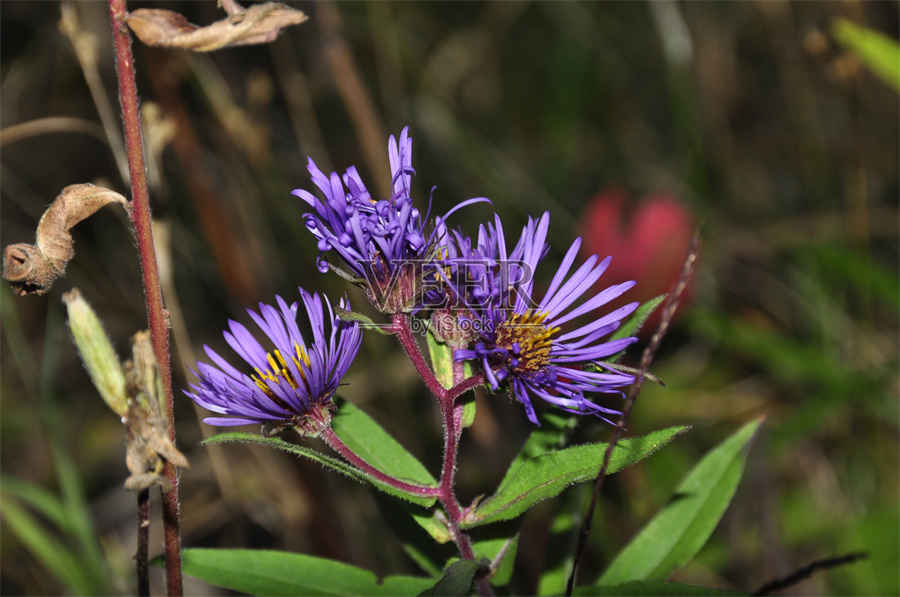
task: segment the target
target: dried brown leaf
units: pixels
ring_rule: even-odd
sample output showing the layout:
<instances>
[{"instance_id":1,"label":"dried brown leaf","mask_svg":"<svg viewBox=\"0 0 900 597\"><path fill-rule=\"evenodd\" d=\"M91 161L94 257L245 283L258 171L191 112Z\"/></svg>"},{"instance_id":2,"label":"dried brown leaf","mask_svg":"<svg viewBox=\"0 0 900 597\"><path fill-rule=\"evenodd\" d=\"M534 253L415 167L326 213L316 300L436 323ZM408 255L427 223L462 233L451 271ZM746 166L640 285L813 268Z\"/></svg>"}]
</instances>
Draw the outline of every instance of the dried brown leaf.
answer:
<instances>
[{"instance_id":1,"label":"dried brown leaf","mask_svg":"<svg viewBox=\"0 0 900 597\"><path fill-rule=\"evenodd\" d=\"M75 184L64 188L44 213L37 226L35 245L20 243L7 246L4 251L3 262L3 276L19 295L32 294L43 294L49 290L56 278L64 274L67 264L74 256L74 242L69 231L76 225L110 203L118 203L128 210L128 202L125 197L111 190L91 184Z\"/></svg>"},{"instance_id":2,"label":"dried brown leaf","mask_svg":"<svg viewBox=\"0 0 900 597\"><path fill-rule=\"evenodd\" d=\"M192 24L182 14L164 9L139 9L129 13L126 22L138 38L147 45L179 48L203 52L208 52L232 46L267 43L275 40L283 28L305 22L308 17L301 11L276 2L269 2L251 6L244 11L231 14L225 18L203 27Z\"/></svg>"}]
</instances>

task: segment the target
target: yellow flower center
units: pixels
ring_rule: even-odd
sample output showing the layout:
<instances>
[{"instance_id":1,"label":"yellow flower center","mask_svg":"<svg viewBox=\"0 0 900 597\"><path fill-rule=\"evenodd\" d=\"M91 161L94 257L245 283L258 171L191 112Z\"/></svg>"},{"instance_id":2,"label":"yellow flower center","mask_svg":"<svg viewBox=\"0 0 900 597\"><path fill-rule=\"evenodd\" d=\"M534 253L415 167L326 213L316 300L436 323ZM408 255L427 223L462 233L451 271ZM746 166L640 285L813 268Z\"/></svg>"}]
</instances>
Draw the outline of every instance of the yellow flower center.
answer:
<instances>
[{"instance_id":1,"label":"yellow flower center","mask_svg":"<svg viewBox=\"0 0 900 597\"><path fill-rule=\"evenodd\" d=\"M519 343L519 355L509 358L517 358L518 362L514 368L517 371L537 371L548 364L553 338L562 328L557 327L549 328L543 323L547 317L547 313L537 312L529 309L525 313L515 314L497 327L496 341L497 345L513 353L513 345Z\"/></svg>"},{"instance_id":2,"label":"yellow flower center","mask_svg":"<svg viewBox=\"0 0 900 597\"><path fill-rule=\"evenodd\" d=\"M255 374L250 377L262 391L270 398L276 398L266 382L270 381L277 384L279 376L287 381L291 388L296 390L299 384L289 369L286 361L280 350L276 349L266 355L269 367L264 371L254 366ZM301 364L301 359L307 367L311 364L308 355L298 343L294 343L295 353L291 358L304 382L305 378Z\"/></svg>"}]
</instances>

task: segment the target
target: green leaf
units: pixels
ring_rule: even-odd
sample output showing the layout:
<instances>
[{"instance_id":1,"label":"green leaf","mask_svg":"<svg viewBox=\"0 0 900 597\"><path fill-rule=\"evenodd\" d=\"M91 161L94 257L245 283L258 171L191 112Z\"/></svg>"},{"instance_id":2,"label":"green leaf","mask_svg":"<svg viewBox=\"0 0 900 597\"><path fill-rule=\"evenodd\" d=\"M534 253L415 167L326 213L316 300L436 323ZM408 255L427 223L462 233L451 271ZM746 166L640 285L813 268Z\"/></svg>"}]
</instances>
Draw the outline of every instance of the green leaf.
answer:
<instances>
[{"instance_id":1,"label":"green leaf","mask_svg":"<svg viewBox=\"0 0 900 597\"><path fill-rule=\"evenodd\" d=\"M359 456L376 468L389 475L408 482L437 487L437 482L425 467L396 440L366 413L348 401L342 401L332 423L333 430L344 443ZM428 504L435 503L432 497Z\"/></svg>"},{"instance_id":2,"label":"green leaf","mask_svg":"<svg viewBox=\"0 0 900 597\"><path fill-rule=\"evenodd\" d=\"M516 518L540 501L556 496L572 484L594 479L600 470L607 443L593 443L543 453L535 457L525 457L521 454L513 461L495 494L485 500L467 514L461 524L464 529L489 523ZM616 445L611 456L608 473L613 473L648 456L686 430L688 426L676 426L653 432L645 436L622 439Z\"/></svg>"},{"instance_id":3,"label":"green leaf","mask_svg":"<svg viewBox=\"0 0 900 597\"><path fill-rule=\"evenodd\" d=\"M278 596L286 595L415 595L433 584L434 578L405 576L388 576L380 584L374 573L342 562L301 554L271 550L190 548L182 551L183 569L186 574L205 581L213 585L249 594ZM157 558L153 564L162 565L161 558Z\"/></svg>"},{"instance_id":4,"label":"green leaf","mask_svg":"<svg viewBox=\"0 0 900 597\"><path fill-rule=\"evenodd\" d=\"M31 514L7 497L0 501L0 511L8 527L33 555L53 574L75 594L96 594L100 588L92 580L85 570L83 565L69 549L45 531Z\"/></svg>"},{"instance_id":5,"label":"green leaf","mask_svg":"<svg viewBox=\"0 0 900 597\"><path fill-rule=\"evenodd\" d=\"M473 551L476 558L484 558L491 562L491 567L494 571L490 578L491 585L503 586L509 583L512 577L518 546L518 534L511 537L503 537L480 540L473 543Z\"/></svg>"},{"instance_id":6,"label":"green leaf","mask_svg":"<svg viewBox=\"0 0 900 597\"><path fill-rule=\"evenodd\" d=\"M637 581L613 586L594 585L574 587L573 595L585 596L636 597L649 596L653 597L674 596L696 597L713 596L736 596L747 595L742 593L679 583L654 581L645 582L641 581Z\"/></svg>"},{"instance_id":7,"label":"green leaf","mask_svg":"<svg viewBox=\"0 0 900 597\"><path fill-rule=\"evenodd\" d=\"M636 335L640 330L645 322L656 309L666 298L668 294L661 294L645 302L638 307L628 321L624 324L609 337L610 341Z\"/></svg>"},{"instance_id":8,"label":"green leaf","mask_svg":"<svg viewBox=\"0 0 900 597\"><path fill-rule=\"evenodd\" d=\"M745 425L706 455L688 474L677 488L672 500L646 525L618 555L599 579L598 584L609 586L637 580L663 580L676 569L690 561L703 546L719 522L734 494L742 474L746 458L746 448L763 419L758 419Z\"/></svg>"},{"instance_id":9,"label":"green leaf","mask_svg":"<svg viewBox=\"0 0 900 597\"><path fill-rule=\"evenodd\" d=\"M490 563L485 560L461 560L455 562L448 567L437 583L420 593L418 597L457 596L466 596L472 594L472 586L477 573L488 568Z\"/></svg>"},{"instance_id":10,"label":"green leaf","mask_svg":"<svg viewBox=\"0 0 900 597\"><path fill-rule=\"evenodd\" d=\"M424 553L420 549L413 545L405 542L402 547L407 556L414 561L423 572L432 577L438 577L441 573L441 568L436 564Z\"/></svg>"},{"instance_id":11,"label":"green leaf","mask_svg":"<svg viewBox=\"0 0 900 597\"><path fill-rule=\"evenodd\" d=\"M453 371L453 351L448 345L437 340L429 329L426 339L429 355L436 378L446 389L454 386ZM474 421L476 413L476 404L474 400L465 401L462 422L463 429L469 427ZM464 363L464 374L467 378L472 375L472 369L470 363Z\"/></svg>"},{"instance_id":12,"label":"green leaf","mask_svg":"<svg viewBox=\"0 0 900 597\"><path fill-rule=\"evenodd\" d=\"M867 67L886 83L893 87L896 91L900 91L900 45L894 40L876 31L855 24L845 19L839 18L834 21L833 28L833 34L839 43L854 51Z\"/></svg>"},{"instance_id":13,"label":"green leaf","mask_svg":"<svg viewBox=\"0 0 900 597\"><path fill-rule=\"evenodd\" d=\"M426 497L408 494L371 477L362 471L337 458L322 453L316 450L288 442L276 437L267 437L257 434L242 432L228 432L212 436L203 441L202 446L227 443L244 443L268 446L300 457L309 459L319 463L327 468L358 481L370 483L378 489L396 497L427 507L436 502L435 498Z\"/></svg>"},{"instance_id":14,"label":"green leaf","mask_svg":"<svg viewBox=\"0 0 900 597\"><path fill-rule=\"evenodd\" d=\"M440 342L434 337L433 333L429 330L426 335L426 341L433 370L437 379L445 388L449 388L453 386L453 362L452 349L444 343Z\"/></svg>"},{"instance_id":15,"label":"green leaf","mask_svg":"<svg viewBox=\"0 0 900 597\"><path fill-rule=\"evenodd\" d=\"M411 514L412 518L437 542L443 544L452 540L452 537L442 517L444 515L439 515L437 511L431 511L424 515L413 512Z\"/></svg>"},{"instance_id":16,"label":"green leaf","mask_svg":"<svg viewBox=\"0 0 900 597\"><path fill-rule=\"evenodd\" d=\"M383 335L391 335L394 333L388 330L389 324L378 324L367 315L338 307L335 311L337 315L342 321L355 322L359 323L361 328L366 329L373 329Z\"/></svg>"}]
</instances>

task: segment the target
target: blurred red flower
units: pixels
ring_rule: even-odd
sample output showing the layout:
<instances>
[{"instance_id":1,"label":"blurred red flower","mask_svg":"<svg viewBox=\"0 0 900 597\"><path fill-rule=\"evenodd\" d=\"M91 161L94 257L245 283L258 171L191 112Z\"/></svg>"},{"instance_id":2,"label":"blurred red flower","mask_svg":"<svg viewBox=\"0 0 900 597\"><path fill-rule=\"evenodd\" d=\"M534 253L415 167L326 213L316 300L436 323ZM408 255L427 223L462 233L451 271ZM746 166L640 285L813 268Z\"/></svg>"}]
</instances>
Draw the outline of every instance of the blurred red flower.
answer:
<instances>
[{"instance_id":1,"label":"blurred red flower","mask_svg":"<svg viewBox=\"0 0 900 597\"><path fill-rule=\"evenodd\" d=\"M605 285L636 279L637 285L612 306L616 306L635 300L642 302L669 291L677 280L690 243L694 225L694 218L691 210L671 194L659 193L646 196L639 202L630 201L623 190L614 188L603 191L591 199L583 215L582 222L583 250L587 255L612 256L612 261L600 284ZM641 336L650 337L659 321L658 312L643 325ZM690 285L682 295L680 312L690 300L692 289Z\"/></svg>"}]
</instances>

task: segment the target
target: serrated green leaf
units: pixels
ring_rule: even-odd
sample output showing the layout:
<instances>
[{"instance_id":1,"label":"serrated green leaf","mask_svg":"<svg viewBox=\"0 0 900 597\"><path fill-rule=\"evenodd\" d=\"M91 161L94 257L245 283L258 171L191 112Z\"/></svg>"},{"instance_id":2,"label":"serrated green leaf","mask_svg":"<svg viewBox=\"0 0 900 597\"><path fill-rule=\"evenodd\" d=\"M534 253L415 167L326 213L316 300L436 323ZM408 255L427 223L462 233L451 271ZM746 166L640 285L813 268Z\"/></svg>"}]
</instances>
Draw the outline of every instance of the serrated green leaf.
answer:
<instances>
[{"instance_id":1,"label":"serrated green leaf","mask_svg":"<svg viewBox=\"0 0 900 597\"><path fill-rule=\"evenodd\" d=\"M332 421L332 429L347 446L367 462L384 473L407 482L430 486L437 486L437 482L427 469L395 439L367 414L349 401L340 401L340 406ZM435 500L431 499L429 504Z\"/></svg>"},{"instance_id":2,"label":"serrated green leaf","mask_svg":"<svg viewBox=\"0 0 900 597\"><path fill-rule=\"evenodd\" d=\"M455 562L445 569L444 573L437 583L420 593L418 597L457 596L466 596L472 594L472 587L476 574L490 565L486 560L461 560Z\"/></svg>"},{"instance_id":3,"label":"serrated green leaf","mask_svg":"<svg viewBox=\"0 0 900 597\"><path fill-rule=\"evenodd\" d=\"M368 596L415 595L433 584L434 578L405 576L388 576L380 583L374 573L342 562L302 554L270 550L189 548L182 551L184 573L216 586L255 595L287 596L304 595L353 595ZM157 558L153 563L161 566L161 559Z\"/></svg>"},{"instance_id":4,"label":"serrated green leaf","mask_svg":"<svg viewBox=\"0 0 900 597\"><path fill-rule=\"evenodd\" d=\"M572 484L594 479L600 470L607 443L592 443L543 453L535 457L518 457L513 461L496 492L467 514L461 524L464 529L489 523L516 518L540 501L556 496ZM608 470L611 474L648 456L686 430L688 426L677 426L653 432L644 436L628 438L619 441L612 453Z\"/></svg>"},{"instance_id":5,"label":"serrated green leaf","mask_svg":"<svg viewBox=\"0 0 900 597\"><path fill-rule=\"evenodd\" d=\"M605 586L599 585L574 587L573 595L584 596L637 597L658 597L669 596L674 597L680 596L689 597L720 596L724 597L748 595L744 593L728 591L706 587L671 582L651 581L637 581L611 586Z\"/></svg>"},{"instance_id":6,"label":"serrated green leaf","mask_svg":"<svg viewBox=\"0 0 900 597\"><path fill-rule=\"evenodd\" d=\"M43 565L75 594L95 594L101 589L90 577L85 568L72 551L44 530L29 512L22 508L8 497L0 499L0 512L7 526L34 556Z\"/></svg>"},{"instance_id":7,"label":"serrated green leaf","mask_svg":"<svg viewBox=\"0 0 900 597\"><path fill-rule=\"evenodd\" d=\"M656 309L666 298L668 294L661 294L645 302L638 307L627 321L608 338L612 340L633 336L639 332L643 325Z\"/></svg>"},{"instance_id":8,"label":"serrated green leaf","mask_svg":"<svg viewBox=\"0 0 900 597\"><path fill-rule=\"evenodd\" d=\"M758 419L745 425L707 454L688 474L677 488L672 500L646 525L618 555L599 579L598 584L610 586L632 581L661 580L686 563L701 549L719 522L736 490L742 474L746 458L747 446L763 419Z\"/></svg>"},{"instance_id":9,"label":"serrated green leaf","mask_svg":"<svg viewBox=\"0 0 900 597\"><path fill-rule=\"evenodd\" d=\"M288 442L276 437L268 437L256 434L244 432L228 432L211 436L202 442L203 446L226 443L246 443L271 447L297 456L315 461L329 469L342 474L358 481L370 483L381 491L408 501L427 507L436 502L435 498L419 496L407 493L390 486L337 458L325 454L313 449Z\"/></svg>"},{"instance_id":10,"label":"serrated green leaf","mask_svg":"<svg viewBox=\"0 0 900 597\"><path fill-rule=\"evenodd\" d=\"M894 40L876 31L855 24L843 18L834 20L833 33L838 42L850 49L861 59L864 64L886 83L900 92L900 45Z\"/></svg>"}]
</instances>

